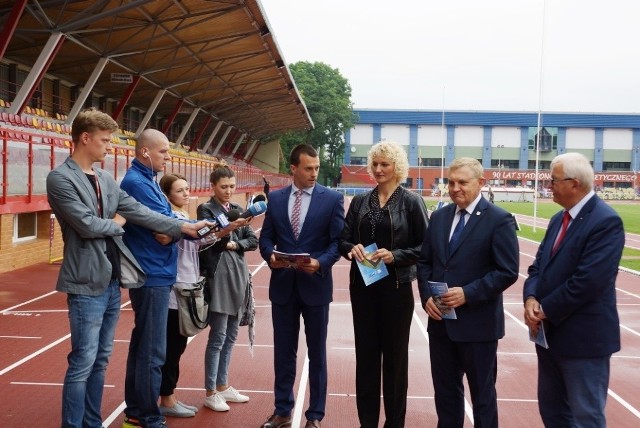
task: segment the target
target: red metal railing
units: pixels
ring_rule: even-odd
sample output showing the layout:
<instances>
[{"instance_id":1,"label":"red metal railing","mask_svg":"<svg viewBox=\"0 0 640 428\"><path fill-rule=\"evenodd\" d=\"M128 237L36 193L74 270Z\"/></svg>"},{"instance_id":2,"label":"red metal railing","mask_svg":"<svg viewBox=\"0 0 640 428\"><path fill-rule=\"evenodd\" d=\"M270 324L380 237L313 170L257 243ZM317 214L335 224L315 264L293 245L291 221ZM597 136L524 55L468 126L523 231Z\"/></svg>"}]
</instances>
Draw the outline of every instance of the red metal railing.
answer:
<instances>
[{"instance_id":1,"label":"red metal railing","mask_svg":"<svg viewBox=\"0 0 640 428\"><path fill-rule=\"evenodd\" d=\"M0 213L15 213L41 211L49 209L46 197L46 177L49 171L61 164L72 152L70 137L37 131L0 123L0 145L1 149L0 176L2 178L0 200ZM194 152L189 153L172 150L172 160L167 164L166 173L177 172L185 176L190 184L192 196L207 196L210 192L209 176L214 162L213 158L203 156ZM272 190L290 184L290 178L285 175L268 173L250 165L242 165L232 160L229 166L236 173L237 193L250 193L261 192L263 188L263 176L269 181ZM134 156L134 146L113 144L112 152L102 163L101 167L111 173L117 181L122 179Z\"/></svg>"}]
</instances>

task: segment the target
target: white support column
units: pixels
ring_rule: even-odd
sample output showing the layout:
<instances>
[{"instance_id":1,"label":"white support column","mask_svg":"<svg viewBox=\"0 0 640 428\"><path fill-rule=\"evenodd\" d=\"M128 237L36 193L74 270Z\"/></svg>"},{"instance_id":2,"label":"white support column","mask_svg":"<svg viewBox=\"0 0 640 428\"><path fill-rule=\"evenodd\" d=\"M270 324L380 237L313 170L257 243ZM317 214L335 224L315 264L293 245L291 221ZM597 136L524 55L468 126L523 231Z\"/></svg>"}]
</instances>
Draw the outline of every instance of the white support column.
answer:
<instances>
[{"instance_id":1,"label":"white support column","mask_svg":"<svg viewBox=\"0 0 640 428\"><path fill-rule=\"evenodd\" d=\"M243 133L236 144L232 152L232 155L235 155L238 149L245 138L247 134L245 133Z\"/></svg>"},{"instance_id":2,"label":"white support column","mask_svg":"<svg viewBox=\"0 0 640 428\"><path fill-rule=\"evenodd\" d=\"M140 123L138 129L136 130L135 137L137 138L143 130L144 130L151 119L165 93L167 92L166 89L160 89L157 93L153 101L149 107L143 119Z\"/></svg>"},{"instance_id":3,"label":"white support column","mask_svg":"<svg viewBox=\"0 0 640 428\"><path fill-rule=\"evenodd\" d=\"M77 115L83 107L85 102L92 90L95 84L102 73L109 60L108 58L100 58L93 71L89 78L85 84L79 96L73 106L65 122L67 125L71 125L73 121Z\"/></svg>"},{"instance_id":4,"label":"white support column","mask_svg":"<svg viewBox=\"0 0 640 428\"><path fill-rule=\"evenodd\" d=\"M219 151L223 144L226 139L233 128L232 126L228 126L228 127L217 145L213 153L213 156L217 156Z\"/></svg>"},{"instance_id":5,"label":"white support column","mask_svg":"<svg viewBox=\"0 0 640 428\"><path fill-rule=\"evenodd\" d=\"M202 153L207 153L209 148L211 145L215 136L216 136L223 124L223 122L222 121L218 121L218 122L202 149Z\"/></svg>"},{"instance_id":6,"label":"white support column","mask_svg":"<svg viewBox=\"0 0 640 428\"><path fill-rule=\"evenodd\" d=\"M52 33L37 59L33 65L28 75L17 94L8 110L8 113L13 114L17 114L19 109L26 101L33 88L33 87L46 66L60 40L64 35L59 32Z\"/></svg>"},{"instance_id":7,"label":"white support column","mask_svg":"<svg viewBox=\"0 0 640 428\"><path fill-rule=\"evenodd\" d=\"M254 139L250 147L246 152L245 157L244 155L244 160L246 160L250 157L253 152L254 148L258 141L257 139Z\"/></svg>"},{"instance_id":8,"label":"white support column","mask_svg":"<svg viewBox=\"0 0 640 428\"><path fill-rule=\"evenodd\" d=\"M176 148L180 146L185 137L187 133L191 127L196 117L200 110L200 108L194 108L188 120L182 130L173 147Z\"/></svg>"}]
</instances>

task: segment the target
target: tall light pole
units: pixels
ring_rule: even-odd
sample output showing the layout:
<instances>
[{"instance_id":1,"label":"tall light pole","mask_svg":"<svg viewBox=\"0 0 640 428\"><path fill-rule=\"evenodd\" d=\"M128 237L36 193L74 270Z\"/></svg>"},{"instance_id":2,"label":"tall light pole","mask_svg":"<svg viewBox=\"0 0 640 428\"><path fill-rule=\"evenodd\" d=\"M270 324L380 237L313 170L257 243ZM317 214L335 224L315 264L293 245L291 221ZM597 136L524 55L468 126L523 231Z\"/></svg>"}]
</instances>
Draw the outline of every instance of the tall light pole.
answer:
<instances>
[{"instance_id":1,"label":"tall light pole","mask_svg":"<svg viewBox=\"0 0 640 428\"><path fill-rule=\"evenodd\" d=\"M445 87L443 84L442 101L441 129L441 158L440 182L438 187L439 189L439 202L443 202L444 184L444 164L445 160L444 149L446 142L445 116Z\"/></svg>"},{"instance_id":2,"label":"tall light pole","mask_svg":"<svg viewBox=\"0 0 640 428\"><path fill-rule=\"evenodd\" d=\"M498 162L497 164L499 173L498 177L498 186L501 186L501 180L502 182L501 175L502 168L501 157L501 149L505 147L504 144L496 145L498 158Z\"/></svg>"},{"instance_id":3,"label":"tall light pole","mask_svg":"<svg viewBox=\"0 0 640 428\"><path fill-rule=\"evenodd\" d=\"M422 149L418 148L418 182L419 186L420 196L423 196L423 190L422 192L423 186L421 175L421 150Z\"/></svg>"}]
</instances>

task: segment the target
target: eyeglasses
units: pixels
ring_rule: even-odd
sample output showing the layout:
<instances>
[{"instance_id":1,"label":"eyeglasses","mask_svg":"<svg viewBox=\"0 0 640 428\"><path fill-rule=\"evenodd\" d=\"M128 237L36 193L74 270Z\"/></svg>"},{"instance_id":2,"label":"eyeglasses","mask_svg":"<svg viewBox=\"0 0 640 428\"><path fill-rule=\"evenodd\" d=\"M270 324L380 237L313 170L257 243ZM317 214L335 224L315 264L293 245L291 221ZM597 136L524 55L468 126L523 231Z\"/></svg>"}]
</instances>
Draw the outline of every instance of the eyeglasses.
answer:
<instances>
[{"instance_id":1,"label":"eyeglasses","mask_svg":"<svg viewBox=\"0 0 640 428\"><path fill-rule=\"evenodd\" d=\"M551 184L551 185L555 185L557 183L562 181L566 181L575 180L575 178L571 178L553 179L553 178L550 180Z\"/></svg>"}]
</instances>

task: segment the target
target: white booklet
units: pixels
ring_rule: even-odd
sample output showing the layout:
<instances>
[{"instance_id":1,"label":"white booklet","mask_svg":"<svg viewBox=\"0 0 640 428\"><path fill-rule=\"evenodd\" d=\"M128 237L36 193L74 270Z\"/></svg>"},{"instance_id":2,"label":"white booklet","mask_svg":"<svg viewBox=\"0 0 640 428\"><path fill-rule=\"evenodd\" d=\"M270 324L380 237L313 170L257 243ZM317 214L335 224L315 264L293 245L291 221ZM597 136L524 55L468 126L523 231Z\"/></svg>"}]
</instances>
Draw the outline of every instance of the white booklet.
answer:
<instances>
[{"instance_id":1,"label":"white booklet","mask_svg":"<svg viewBox=\"0 0 640 428\"><path fill-rule=\"evenodd\" d=\"M289 263L291 267L296 268L300 264L305 264L309 263L311 258L309 253L286 253L275 250L274 249L273 254L277 261L283 261Z\"/></svg>"},{"instance_id":2,"label":"white booklet","mask_svg":"<svg viewBox=\"0 0 640 428\"><path fill-rule=\"evenodd\" d=\"M430 290L435 304L441 312L443 319L458 319L454 308L451 308L443 304L441 298L442 295L448 293L448 287L447 283L443 282L437 282L429 281Z\"/></svg>"},{"instance_id":3,"label":"white booklet","mask_svg":"<svg viewBox=\"0 0 640 428\"><path fill-rule=\"evenodd\" d=\"M529 340L542 347L548 350L549 346L546 337L546 328L547 328L545 319L540 324L538 329L537 334L534 335L530 327L529 330Z\"/></svg>"}]
</instances>

